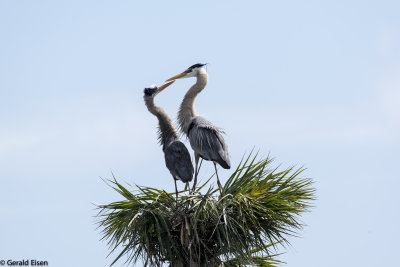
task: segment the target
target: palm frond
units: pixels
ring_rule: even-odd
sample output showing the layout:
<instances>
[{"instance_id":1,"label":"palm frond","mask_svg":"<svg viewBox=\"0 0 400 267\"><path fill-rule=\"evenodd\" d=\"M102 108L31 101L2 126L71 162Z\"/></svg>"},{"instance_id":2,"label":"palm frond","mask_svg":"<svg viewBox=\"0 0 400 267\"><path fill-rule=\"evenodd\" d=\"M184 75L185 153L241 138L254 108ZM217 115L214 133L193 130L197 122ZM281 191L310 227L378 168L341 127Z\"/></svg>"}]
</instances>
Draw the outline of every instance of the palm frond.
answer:
<instances>
[{"instance_id":1,"label":"palm frond","mask_svg":"<svg viewBox=\"0 0 400 267\"><path fill-rule=\"evenodd\" d=\"M98 225L102 230L103 239L107 240L112 252L119 247L124 247L113 263L125 256L128 264L140 260L151 266L159 266L166 264L173 266L275 266L279 263L274 252L277 245L288 243L288 236L295 235L302 226L299 216L310 208L314 195L311 178L298 178L304 169L292 167L284 170L270 167L272 160L268 157L262 160L250 153L239 165L222 188L222 193L208 185L210 179L197 187L196 191L190 194L186 191L181 192L177 200L173 194L155 188L136 186L134 191L130 191L115 180L109 181L110 186L122 196L123 200L106 205L99 205Z\"/></svg>"}]
</instances>

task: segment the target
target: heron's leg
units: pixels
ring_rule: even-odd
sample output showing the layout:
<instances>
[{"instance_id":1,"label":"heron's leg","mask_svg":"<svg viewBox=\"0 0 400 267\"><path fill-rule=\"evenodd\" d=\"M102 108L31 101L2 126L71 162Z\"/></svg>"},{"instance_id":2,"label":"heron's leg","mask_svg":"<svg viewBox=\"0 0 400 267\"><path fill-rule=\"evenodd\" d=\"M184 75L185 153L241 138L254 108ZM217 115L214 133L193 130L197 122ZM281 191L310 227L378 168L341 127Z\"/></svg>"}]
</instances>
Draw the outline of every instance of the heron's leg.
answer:
<instances>
[{"instance_id":1,"label":"heron's leg","mask_svg":"<svg viewBox=\"0 0 400 267\"><path fill-rule=\"evenodd\" d=\"M216 163L214 161L213 163L215 168L215 172L217 177L217 182L219 189L219 190L222 195L222 186L219 179L217 169Z\"/></svg>"},{"instance_id":2,"label":"heron's leg","mask_svg":"<svg viewBox=\"0 0 400 267\"><path fill-rule=\"evenodd\" d=\"M195 155L195 177L192 190L193 192L195 188L197 183L198 169L199 153L198 155L195 151L194 155L195 153L194 157Z\"/></svg>"},{"instance_id":3,"label":"heron's leg","mask_svg":"<svg viewBox=\"0 0 400 267\"><path fill-rule=\"evenodd\" d=\"M185 187L184 191L185 189L185 191L189 189L190 191L190 187L189 182L186 182Z\"/></svg>"},{"instance_id":4,"label":"heron's leg","mask_svg":"<svg viewBox=\"0 0 400 267\"><path fill-rule=\"evenodd\" d=\"M176 203L178 200L178 196L177 183L175 177L174 179L175 186L176 196Z\"/></svg>"},{"instance_id":5,"label":"heron's leg","mask_svg":"<svg viewBox=\"0 0 400 267\"><path fill-rule=\"evenodd\" d=\"M204 158L201 158L200 163L198 167L198 175L199 173L202 165L203 159Z\"/></svg>"}]
</instances>

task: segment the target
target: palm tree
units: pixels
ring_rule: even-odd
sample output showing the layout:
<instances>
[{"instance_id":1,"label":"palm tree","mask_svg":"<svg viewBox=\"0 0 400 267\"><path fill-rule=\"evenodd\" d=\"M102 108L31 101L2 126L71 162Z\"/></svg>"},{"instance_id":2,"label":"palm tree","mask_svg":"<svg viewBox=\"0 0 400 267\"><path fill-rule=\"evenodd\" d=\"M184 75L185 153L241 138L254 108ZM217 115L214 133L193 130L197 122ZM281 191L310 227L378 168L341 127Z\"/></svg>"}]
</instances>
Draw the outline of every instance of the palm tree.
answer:
<instances>
[{"instance_id":1,"label":"palm tree","mask_svg":"<svg viewBox=\"0 0 400 267\"><path fill-rule=\"evenodd\" d=\"M276 266L280 262L274 254L278 245L288 243L288 237L295 234L303 226L298 216L309 209L314 196L311 178L299 178L300 173L305 169L292 167L284 170L270 167L272 160L268 157L262 160L250 153L239 165L222 188L222 193L208 185L210 180L197 187L194 192L179 195L178 201L174 197L174 193L170 193L154 188L136 186L136 191L130 192L114 178L109 184L125 199L106 205L99 205L98 225L102 230L103 239L107 239L112 253L116 248L123 248L112 264L124 256L128 264L142 260L146 266L172 266L177 267L196 266Z\"/></svg>"}]
</instances>

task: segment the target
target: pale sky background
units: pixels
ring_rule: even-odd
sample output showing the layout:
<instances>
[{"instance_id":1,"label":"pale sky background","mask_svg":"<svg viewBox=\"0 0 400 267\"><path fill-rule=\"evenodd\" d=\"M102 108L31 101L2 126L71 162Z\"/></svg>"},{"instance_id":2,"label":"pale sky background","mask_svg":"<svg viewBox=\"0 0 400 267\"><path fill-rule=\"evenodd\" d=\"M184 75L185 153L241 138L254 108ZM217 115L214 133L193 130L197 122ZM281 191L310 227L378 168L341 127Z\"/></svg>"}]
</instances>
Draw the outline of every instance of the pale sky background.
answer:
<instances>
[{"instance_id":1,"label":"pale sky background","mask_svg":"<svg viewBox=\"0 0 400 267\"><path fill-rule=\"evenodd\" d=\"M143 102L143 88L154 83L159 84L195 63L208 62L209 84L196 101L197 112L225 130L233 165L237 165L242 155L255 147L264 155L270 154L285 167L295 164L309 168L304 175L314 179L318 199L313 210L302 218L307 225L298 238L290 238L292 246L281 250L288 267L384 266L398 267L400 204L398 199L400 182L400 1L140 1L78 1L0 0L0 259L29 259L48 260L51 266L108 266L116 255L107 258L108 249L94 223L96 211L92 203L107 203L121 199L100 178L111 178L111 171L123 182L174 190L173 181L164 164L161 148L156 142L156 120L146 109ZM156 102L174 118L183 95L195 79L185 79L177 82L157 97ZM204 178L212 173L211 163L201 170ZM231 172L221 170L224 181Z\"/></svg>"}]
</instances>

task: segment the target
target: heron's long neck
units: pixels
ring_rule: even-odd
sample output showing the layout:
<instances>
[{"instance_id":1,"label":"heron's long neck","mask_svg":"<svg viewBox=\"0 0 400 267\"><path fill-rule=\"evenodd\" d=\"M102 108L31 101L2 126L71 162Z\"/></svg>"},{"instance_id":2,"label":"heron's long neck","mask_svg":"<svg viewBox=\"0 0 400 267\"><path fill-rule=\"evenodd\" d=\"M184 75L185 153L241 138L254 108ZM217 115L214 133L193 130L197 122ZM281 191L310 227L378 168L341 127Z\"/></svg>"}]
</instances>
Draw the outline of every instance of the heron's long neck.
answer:
<instances>
[{"instance_id":1,"label":"heron's long neck","mask_svg":"<svg viewBox=\"0 0 400 267\"><path fill-rule=\"evenodd\" d=\"M205 70L200 72L197 76L197 80L195 84L189 89L185 95L180 107L178 114L178 119L180 126L181 131L188 135L188 129L191 121L196 115L194 108L194 101L197 95L204 89L206 85L208 80L208 76Z\"/></svg>"},{"instance_id":2,"label":"heron's long neck","mask_svg":"<svg viewBox=\"0 0 400 267\"><path fill-rule=\"evenodd\" d=\"M173 141L178 139L178 135L173 124L171 120L166 113L162 108L155 105L154 103L154 99L151 97L145 97L145 103L149 111L158 118L159 124L158 138L164 149L166 145Z\"/></svg>"}]
</instances>

